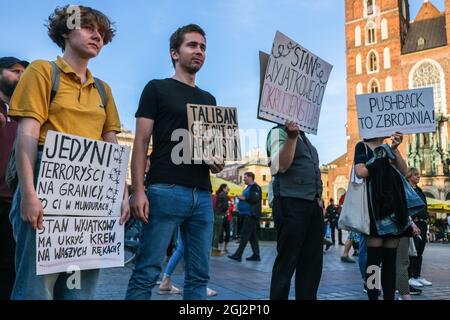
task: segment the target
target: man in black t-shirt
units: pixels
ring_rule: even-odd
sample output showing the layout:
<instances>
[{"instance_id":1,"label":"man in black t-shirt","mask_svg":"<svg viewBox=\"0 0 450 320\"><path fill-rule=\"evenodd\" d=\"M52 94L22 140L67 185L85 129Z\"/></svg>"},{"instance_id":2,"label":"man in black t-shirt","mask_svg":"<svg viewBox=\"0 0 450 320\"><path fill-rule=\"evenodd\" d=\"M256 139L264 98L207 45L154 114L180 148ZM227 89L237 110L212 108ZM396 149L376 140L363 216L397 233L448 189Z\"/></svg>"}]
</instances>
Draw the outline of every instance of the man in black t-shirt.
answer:
<instances>
[{"instance_id":1,"label":"man in black t-shirt","mask_svg":"<svg viewBox=\"0 0 450 320\"><path fill-rule=\"evenodd\" d=\"M144 300L151 299L151 292L162 270L162 263L173 232L177 227L181 225L181 234L184 245L185 275L185 284L182 297L187 300L203 300L207 298L207 283L209 279L209 259L211 248L213 221L213 213L209 172L218 173L223 169L223 165L218 158L209 159L208 163L192 163L189 139L187 112L187 104L216 105L215 97L195 85L196 74L204 64L206 45L205 33L199 26L191 24L178 29L170 38L170 53L176 74L171 78L150 81L143 90L136 115L136 133L132 158L132 179L133 191L131 201L132 212L134 216L144 222L142 230L141 247L133 273L129 282L126 298ZM151 136L153 136L153 149L150 159L150 168L144 182L144 176L146 153ZM147 196L143 189L147 186Z\"/></svg>"}]
</instances>

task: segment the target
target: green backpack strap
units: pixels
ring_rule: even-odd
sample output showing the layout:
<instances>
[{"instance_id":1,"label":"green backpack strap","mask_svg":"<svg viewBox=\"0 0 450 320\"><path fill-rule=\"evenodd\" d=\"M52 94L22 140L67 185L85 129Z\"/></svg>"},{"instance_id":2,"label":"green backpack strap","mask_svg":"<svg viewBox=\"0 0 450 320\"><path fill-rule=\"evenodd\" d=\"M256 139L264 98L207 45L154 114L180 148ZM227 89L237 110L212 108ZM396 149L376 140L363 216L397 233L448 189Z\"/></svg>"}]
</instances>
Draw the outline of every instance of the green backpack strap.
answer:
<instances>
[{"instance_id":1,"label":"green backpack strap","mask_svg":"<svg viewBox=\"0 0 450 320\"><path fill-rule=\"evenodd\" d=\"M105 108L107 104L107 95L105 87L103 81L95 77L94 78L95 85L97 89L97 91L98 91L102 101L103 108Z\"/></svg>"},{"instance_id":2,"label":"green backpack strap","mask_svg":"<svg viewBox=\"0 0 450 320\"><path fill-rule=\"evenodd\" d=\"M51 103L54 99L58 91L60 83L60 70L55 61L50 61L52 72L52 81L51 92L50 101ZM94 78L94 82L101 99L103 107L105 107L107 103L107 95L105 87L103 81L95 77Z\"/></svg>"},{"instance_id":3,"label":"green backpack strap","mask_svg":"<svg viewBox=\"0 0 450 320\"><path fill-rule=\"evenodd\" d=\"M53 101L56 95L59 88L60 82L60 70L55 61L50 61L52 72L52 79L51 90L50 103Z\"/></svg>"}]
</instances>

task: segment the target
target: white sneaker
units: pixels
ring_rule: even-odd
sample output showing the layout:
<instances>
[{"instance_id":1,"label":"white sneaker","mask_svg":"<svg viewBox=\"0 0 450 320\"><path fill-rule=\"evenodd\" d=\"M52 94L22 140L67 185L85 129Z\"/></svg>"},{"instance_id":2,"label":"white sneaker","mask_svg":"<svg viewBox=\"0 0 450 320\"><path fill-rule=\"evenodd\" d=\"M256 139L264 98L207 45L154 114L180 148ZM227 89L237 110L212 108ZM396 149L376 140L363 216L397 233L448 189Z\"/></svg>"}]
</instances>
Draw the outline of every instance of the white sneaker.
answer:
<instances>
[{"instance_id":1,"label":"white sneaker","mask_svg":"<svg viewBox=\"0 0 450 320\"><path fill-rule=\"evenodd\" d=\"M216 296L217 294L217 292L216 291L209 288L207 288L207 296L209 297Z\"/></svg>"},{"instance_id":2,"label":"white sneaker","mask_svg":"<svg viewBox=\"0 0 450 320\"><path fill-rule=\"evenodd\" d=\"M410 278L408 282L409 284L410 285L414 287L423 287L423 284L422 283L417 280L419 279L411 278Z\"/></svg>"},{"instance_id":3,"label":"white sneaker","mask_svg":"<svg viewBox=\"0 0 450 320\"><path fill-rule=\"evenodd\" d=\"M415 279L423 285L426 286L432 286L432 282L429 281L422 277L418 277L420 278Z\"/></svg>"}]
</instances>

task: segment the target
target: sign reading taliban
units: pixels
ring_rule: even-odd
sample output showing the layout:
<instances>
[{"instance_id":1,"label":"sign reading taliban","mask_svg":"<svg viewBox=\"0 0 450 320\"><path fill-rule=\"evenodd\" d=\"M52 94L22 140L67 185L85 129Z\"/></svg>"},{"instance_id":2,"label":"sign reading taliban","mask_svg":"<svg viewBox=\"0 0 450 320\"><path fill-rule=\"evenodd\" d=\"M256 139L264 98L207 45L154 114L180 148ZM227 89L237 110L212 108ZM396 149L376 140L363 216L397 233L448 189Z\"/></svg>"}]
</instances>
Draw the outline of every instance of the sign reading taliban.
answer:
<instances>
[{"instance_id":1,"label":"sign reading taliban","mask_svg":"<svg viewBox=\"0 0 450 320\"><path fill-rule=\"evenodd\" d=\"M194 162L198 161L207 160L214 156L218 157L224 161L241 161L241 150L237 114L237 108L203 105L188 104L187 108L188 120L188 125L190 136L190 143L191 157Z\"/></svg>"}]
</instances>

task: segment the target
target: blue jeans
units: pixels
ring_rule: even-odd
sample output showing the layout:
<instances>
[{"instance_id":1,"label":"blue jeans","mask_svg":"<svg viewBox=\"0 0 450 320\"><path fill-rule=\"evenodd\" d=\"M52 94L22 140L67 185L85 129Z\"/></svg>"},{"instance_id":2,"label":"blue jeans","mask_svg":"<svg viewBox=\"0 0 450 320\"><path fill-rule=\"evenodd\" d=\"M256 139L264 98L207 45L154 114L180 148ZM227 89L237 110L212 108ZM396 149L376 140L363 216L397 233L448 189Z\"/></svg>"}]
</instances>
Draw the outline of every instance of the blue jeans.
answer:
<instances>
[{"instance_id":1,"label":"blue jeans","mask_svg":"<svg viewBox=\"0 0 450 320\"><path fill-rule=\"evenodd\" d=\"M209 261L211 249L213 221L212 197L210 191L176 185L162 184L154 184L149 186L147 194L150 206L149 223L142 226L139 255L127 288L126 300L146 300L151 299L151 292L162 270L162 265L166 250L175 228L180 226L182 241L184 245L185 275L183 299L188 300L206 300L207 284L209 277Z\"/></svg>"},{"instance_id":2,"label":"blue jeans","mask_svg":"<svg viewBox=\"0 0 450 320\"><path fill-rule=\"evenodd\" d=\"M67 286L67 282L72 283L71 273L59 273L36 276L36 232L29 223L23 221L20 214L21 208L21 194L19 185L14 195L10 216L10 220L13 228L13 233L16 243L15 261L16 277L11 298L19 300L49 300L53 299L74 300L92 300L94 295L99 273L99 269L87 270L80 271L80 289L71 289ZM42 152L38 152L34 172L34 182L36 186Z\"/></svg>"},{"instance_id":3,"label":"blue jeans","mask_svg":"<svg viewBox=\"0 0 450 320\"><path fill-rule=\"evenodd\" d=\"M170 277L178 264L183 256L184 252L184 246L182 241L181 232L180 228L178 228L177 242L175 251L170 258L165 270L164 274Z\"/></svg>"},{"instance_id":4,"label":"blue jeans","mask_svg":"<svg viewBox=\"0 0 450 320\"><path fill-rule=\"evenodd\" d=\"M359 237L359 243L358 260L360 272L363 280L365 281L366 268L367 256L367 250L366 239L364 234L360 234Z\"/></svg>"}]
</instances>

